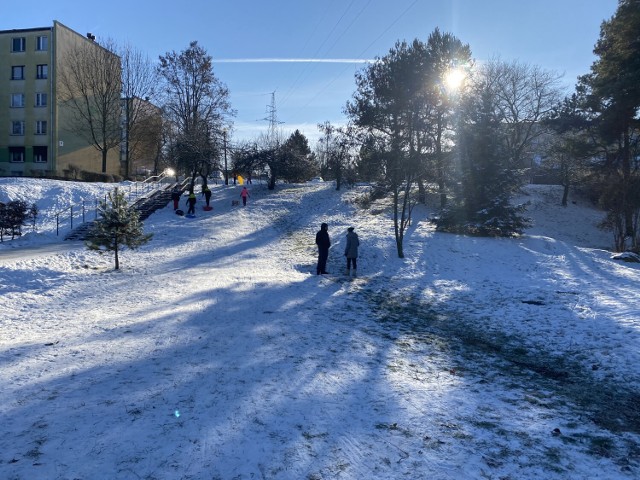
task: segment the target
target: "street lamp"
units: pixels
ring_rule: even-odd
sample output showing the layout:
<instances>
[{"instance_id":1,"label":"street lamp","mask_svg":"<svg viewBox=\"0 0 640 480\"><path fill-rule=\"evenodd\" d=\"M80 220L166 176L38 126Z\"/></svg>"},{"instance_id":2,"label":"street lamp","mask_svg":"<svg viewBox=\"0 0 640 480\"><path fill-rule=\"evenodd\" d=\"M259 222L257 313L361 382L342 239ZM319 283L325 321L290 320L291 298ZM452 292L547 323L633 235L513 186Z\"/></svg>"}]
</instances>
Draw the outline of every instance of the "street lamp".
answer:
<instances>
[{"instance_id":1,"label":"street lamp","mask_svg":"<svg viewBox=\"0 0 640 480\"><path fill-rule=\"evenodd\" d=\"M225 181L225 185L229 184L228 178L227 159L226 146L227 130L225 127L223 130L223 142L224 162L224 166L225 172L224 170Z\"/></svg>"}]
</instances>

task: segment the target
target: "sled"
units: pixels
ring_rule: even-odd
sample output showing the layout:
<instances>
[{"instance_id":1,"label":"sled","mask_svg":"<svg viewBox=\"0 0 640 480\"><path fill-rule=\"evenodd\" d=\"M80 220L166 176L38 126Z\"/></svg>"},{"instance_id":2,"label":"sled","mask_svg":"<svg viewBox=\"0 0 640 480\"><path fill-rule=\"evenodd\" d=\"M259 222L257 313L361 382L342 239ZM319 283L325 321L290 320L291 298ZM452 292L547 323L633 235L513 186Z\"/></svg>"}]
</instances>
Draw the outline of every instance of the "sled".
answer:
<instances>
[{"instance_id":1,"label":"sled","mask_svg":"<svg viewBox=\"0 0 640 480\"><path fill-rule=\"evenodd\" d=\"M185 217L190 218L195 218L197 217L193 214L186 214Z\"/></svg>"},{"instance_id":2,"label":"sled","mask_svg":"<svg viewBox=\"0 0 640 480\"><path fill-rule=\"evenodd\" d=\"M211 206L204 206L203 209L205 211L209 211L213 210L213 207Z\"/></svg>"},{"instance_id":3,"label":"sled","mask_svg":"<svg viewBox=\"0 0 640 480\"><path fill-rule=\"evenodd\" d=\"M175 212L177 215L182 216L184 215L184 211L180 209L176 209L178 210L175 210Z\"/></svg>"}]
</instances>

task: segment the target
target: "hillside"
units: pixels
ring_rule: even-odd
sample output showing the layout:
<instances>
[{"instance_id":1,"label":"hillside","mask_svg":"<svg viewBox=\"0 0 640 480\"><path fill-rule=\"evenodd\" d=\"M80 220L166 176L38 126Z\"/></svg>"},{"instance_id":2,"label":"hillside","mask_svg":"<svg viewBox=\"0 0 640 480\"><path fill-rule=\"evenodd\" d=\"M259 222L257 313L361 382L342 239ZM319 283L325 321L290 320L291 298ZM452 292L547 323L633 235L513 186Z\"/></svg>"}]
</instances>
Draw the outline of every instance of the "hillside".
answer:
<instances>
[{"instance_id":1,"label":"hillside","mask_svg":"<svg viewBox=\"0 0 640 480\"><path fill-rule=\"evenodd\" d=\"M553 187L528 187L524 195L532 201L533 229L518 239L471 238L434 232L428 208L419 207L406 239L406 259L397 259L389 213L379 205L365 212L354 203L366 186L337 193L331 184L282 185L275 193L253 184L247 208L230 206L239 195L239 187L215 186L212 213L199 210L195 220L176 216L170 207L153 214L144 224L154 239L140 250L122 254L122 271L113 271L113 259L81 248L36 258L3 261L0 249L1 412L0 478L140 478L331 479L460 478L631 479L640 476L640 363L639 266L611 260L608 235L594 227L602 215L579 200L562 209ZM346 281L342 275L345 229L353 225L361 238L358 280ZM329 259L330 277L316 276L314 236L321 222L328 222L333 245ZM45 225L12 245L53 241ZM60 186L42 181L43 202L58 194ZM0 202L9 190L0 180Z\"/></svg>"}]
</instances>

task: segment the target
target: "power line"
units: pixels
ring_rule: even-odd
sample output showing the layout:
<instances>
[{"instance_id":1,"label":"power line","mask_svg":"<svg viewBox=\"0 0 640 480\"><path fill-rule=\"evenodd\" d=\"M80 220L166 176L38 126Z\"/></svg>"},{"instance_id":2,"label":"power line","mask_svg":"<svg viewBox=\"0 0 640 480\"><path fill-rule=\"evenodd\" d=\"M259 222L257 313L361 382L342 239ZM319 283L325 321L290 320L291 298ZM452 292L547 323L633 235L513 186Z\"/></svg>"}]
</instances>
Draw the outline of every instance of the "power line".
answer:
<instances>
[{"instance_id":1,"label":"power line","mask_svg":"<svg viewBox=\"0 0 640 480\"><path fill-rule=\"evenodd\" d=\"M316 50L312 56L313 57L317 57L320 51L325 44L328 40L347 13L356 0L351 0L351 1L340 17L335 23L320 45ZM284 95L282 103L285 104L287 100L291 97L292 92L298 85L301 79L307 72L312 66L305 66L296 78L285 95Z\"/></svg>"},{"instance_id":2,"label":"power line","mask_svg":"<svg viewBox=\"0 0 640 480\"><path fill-rule=\"evenodd\" d=\"M403 17L419 0L414 0L380 35L379 35L360 53L359 57L363 57L370 48L381 38ZM336 75L323 87L303 106L300 108L306 108L319 96L328 88L340 77L344 74L349 67L345 67L343 70Z\"/></svg>"}]
</instances>

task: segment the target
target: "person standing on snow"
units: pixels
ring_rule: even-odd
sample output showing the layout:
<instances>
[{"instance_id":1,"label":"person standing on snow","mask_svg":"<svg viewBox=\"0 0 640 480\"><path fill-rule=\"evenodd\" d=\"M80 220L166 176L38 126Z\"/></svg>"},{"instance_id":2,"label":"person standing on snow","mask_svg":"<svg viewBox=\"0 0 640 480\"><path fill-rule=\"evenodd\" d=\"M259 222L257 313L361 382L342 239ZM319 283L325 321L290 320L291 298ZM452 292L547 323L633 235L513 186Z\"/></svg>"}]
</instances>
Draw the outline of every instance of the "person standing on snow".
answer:
<instances>
[{"instance_id":1,"label":"person standing on snow","mask_svg":"<svg viewBox=\"0 0 640 480\"><path fill-rule=\"evenodd\" d=\"M344 254L347 260L347 266L345 274L350 277L351 268L353 265L353 277L356 277L357 267L357 260L358 254L359 240L358 236L354 231L354 227L349 227L348 232L346 238L347 240Z\"/></svg>"},{"instance_id":2,"label":"person standing on snow","mask_svg":"<svg viewBox=\"0 0 640 480\"><path fill-rule=\"evenodd\" d=\"M171 199L173 200L174 211L178 209L179 207L179 202L182 192L177 186L175 186L172 191L171 195Z\"/></svg>"},{"instance_id":3,"label":"person standing on snow","mask_svg":"<svg viewBox=\"0 0 640 480\"><path fill-rule=\"evenodd\" d=\"M195 207L197 199L193 191L194 190L191 190L188 197L186 202L189 206L187 214L191 214L195 215Z\"/></svg>"},{"instance_id":4,"label":"person standing on snow","mask_svg":"<svg viewBox=\"0 0 640 480\"><path fill-rule=\"evenodd\" d=\"M208 208L210 205L210 201L212 193L209 187L204 185L202 193L205 197L206 205Z\"/></svg>"},{"instance_id":5,"label":"person standing on snow","mask_svg":"<svg viewBox=\"0 0 640 480\"><path fill-rule=\"evenodd\" d=\"M243 206L246 206L247 200L247 199L249 196L249 192L245 186L242 190L240 194L241 197L243 202Z\"/></svg>"},{"instance_id":6,"label":"person standing on snow","mask_svg":"<svg viewBox=\"0 0 640 480\"><path fill-rule=\"evenodd\" d=\"M315 241L318 247L318 252L317 275L328 274L326 270L326 265L328 257L329 249L331 245L330 238L328 232L328 224L322 222L320 231L317 232Z\"/></svg>"}]
</instances>

